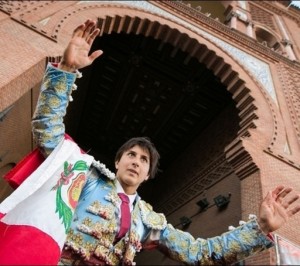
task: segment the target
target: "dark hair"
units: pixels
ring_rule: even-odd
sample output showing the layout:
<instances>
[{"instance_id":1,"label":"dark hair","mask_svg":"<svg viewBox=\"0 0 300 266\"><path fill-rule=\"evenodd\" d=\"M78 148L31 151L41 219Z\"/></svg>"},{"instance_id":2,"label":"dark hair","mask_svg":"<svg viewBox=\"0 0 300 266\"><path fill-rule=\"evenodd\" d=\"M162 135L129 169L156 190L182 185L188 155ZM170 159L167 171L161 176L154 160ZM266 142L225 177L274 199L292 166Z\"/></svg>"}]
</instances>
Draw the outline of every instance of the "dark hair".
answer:
<instances>
[{"instance_id":1,"label":"dark hair","mask_svg":"<svg viewBox=\"0 0 300 266\"><path fill-rule=\"evenodd\" d=\"M136 137L130 139L121 146L118 150L115 157L115 162L119 162L124 152L128 151L130 149L135 146L139 146L143 149L148 151L150 156L150 164L149 173L148 173L150 178L154 178L157 172L158 168L160 155L154 145L149 138L145 137Z\"/></svg>"}]
</instances>

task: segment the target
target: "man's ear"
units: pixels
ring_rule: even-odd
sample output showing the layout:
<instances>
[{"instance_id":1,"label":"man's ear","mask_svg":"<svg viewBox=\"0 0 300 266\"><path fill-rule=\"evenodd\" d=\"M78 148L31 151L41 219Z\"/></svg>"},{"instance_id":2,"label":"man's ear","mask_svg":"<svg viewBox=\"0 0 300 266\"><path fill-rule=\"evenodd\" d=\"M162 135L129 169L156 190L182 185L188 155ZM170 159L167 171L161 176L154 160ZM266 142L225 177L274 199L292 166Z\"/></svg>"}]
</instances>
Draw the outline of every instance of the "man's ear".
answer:
<instances>
[{"instance_id":1,"label":"man's ear","mask_svg":"<svg viewBox=\"0 0 300 266\"><path fill-rule=\"evenodd\" d=\"M118 161L115 161L115 169L118 169Z\"/></svg>"}]
</instances>

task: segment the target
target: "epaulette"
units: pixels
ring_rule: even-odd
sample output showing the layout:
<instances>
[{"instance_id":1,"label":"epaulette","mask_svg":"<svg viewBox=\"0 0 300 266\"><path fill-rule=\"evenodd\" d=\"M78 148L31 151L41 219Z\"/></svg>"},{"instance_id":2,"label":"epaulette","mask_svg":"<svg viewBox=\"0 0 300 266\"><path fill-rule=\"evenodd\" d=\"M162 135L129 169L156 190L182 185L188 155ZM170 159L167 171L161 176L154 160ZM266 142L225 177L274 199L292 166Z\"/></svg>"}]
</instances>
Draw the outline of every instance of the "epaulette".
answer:
<instances>
[{"instance_id":1,"label":"epaulette","mask_svg":"<svg viewBox=\"0 0 300 266\"><path fill-rule=\"evenodd\" d=\"M167 221L164 215L163 214L154 212L152 206L148 203L142 200L139 201L139 206L143 223L149 228L157 230L161 230L165 228L167 224Z\"/></svg>"}]
</instances>

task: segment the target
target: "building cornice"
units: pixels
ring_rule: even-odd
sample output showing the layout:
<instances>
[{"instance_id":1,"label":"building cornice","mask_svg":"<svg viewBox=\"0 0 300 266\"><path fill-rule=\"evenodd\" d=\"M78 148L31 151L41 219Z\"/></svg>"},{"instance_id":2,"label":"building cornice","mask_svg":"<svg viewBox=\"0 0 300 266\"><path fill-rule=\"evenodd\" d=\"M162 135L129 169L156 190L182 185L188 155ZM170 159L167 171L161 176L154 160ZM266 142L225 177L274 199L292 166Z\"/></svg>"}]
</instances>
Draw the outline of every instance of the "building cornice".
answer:
<instances>
[{"instance_id":1,"label":"building cornice","mask_svg":"<svg viewBox=\"0 0 300 266\"><path fill-rule=\"evenodd\" d=\"M261 57L266 58L270 61L277 62L282 62L298 70L300 69L300 62L291 60L282 55L259 43L254 39L239 31L231 28L216 20L210 17L209 17L195 9L184 4L184 3L172 1L148 1L155 5L176 16L195 26L201 26L201 28L204 28L218 37L224 39L230 43L239 44L239 46L244 47L246 51L250 51Z\"/></svg>"},{"instance_id":2,"label":"building cornice","mask_svg":"<svg viewBox=\"0 0 300 266\"><path fill-rule=\"evenodd\" d=\"M196 27L198 27L210 32L217 37L222 39L229 43L237 44L245 50L274 63L281 62L289 66L298 70L300 69L300 62L291 60L284 56L259 43L254 39L239 31L231 28L216 20L185 4L177 1L150 1L148 2ZM22 16L26 13L34 13L37 8L46 8L47 5L53 4L52 1L29 1L25 3L17 1L0 1L0 10L10 16L13 20L34 31L56 42L57 42L57 31L60 31L56 28L52 30L41 24L30 20L29 16ZM278 14L287 16L296 21L300 26L300 19L286 10L281 9L273 4L265 1L260 1L259 5L269 9ZM70 1L68 5L69 7L73 5L73 13L80 12L81 8L74 8L79 1ZM107 6L122 6L121 2L116 3L112 2L104 4ZM99 7L104 5L98 2L94 2L90 7ZM124 5L124 9L129 7ZM253 1L251 4L255 4Z\"/></svg>"}]
</instances>

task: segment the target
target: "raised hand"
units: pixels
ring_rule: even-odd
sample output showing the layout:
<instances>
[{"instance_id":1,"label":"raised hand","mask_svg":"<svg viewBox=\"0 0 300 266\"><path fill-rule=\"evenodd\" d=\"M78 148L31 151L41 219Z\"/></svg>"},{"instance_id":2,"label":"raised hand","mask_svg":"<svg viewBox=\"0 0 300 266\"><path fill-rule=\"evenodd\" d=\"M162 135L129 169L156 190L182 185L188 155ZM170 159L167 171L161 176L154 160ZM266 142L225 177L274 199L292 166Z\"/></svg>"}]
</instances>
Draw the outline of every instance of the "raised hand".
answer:
<instances>
[{"instance_id":1,"label":"raised hand","mask_svg":"<svg viewBox=\"0 0 300 266\"><path fill-rule=\"evenodd\" d=\"M96 37L100 31L96 26L95 22L91 20L88 20L84 23L77 27L74 31L71 39L63 54L62 59L58 66L60 69L72 72L73 71L87 66L91 64L97 58L103 53L102 50L95 50L90 56L89 53L90 49L93 42Z\"/></svg>"},{"instance_id":2,"label":"raised hand","mask_svg":"<svg viewBox=\"0 0 300 266\"><path fill-rule=\"evenodd\" d=\"M260 207L259 216L258 222L262 230L267 234L278 229L291 217L295 214L300 211L300 203L296 202L300 196L294 192L292 188L281 186L276 187L274 190L268 192Z\"/></svg>"}]
</instances>

